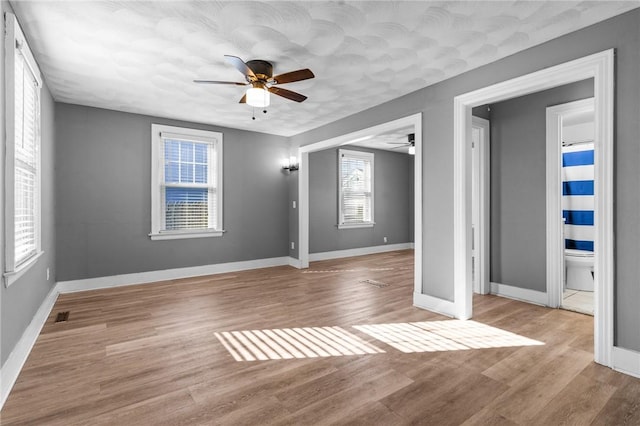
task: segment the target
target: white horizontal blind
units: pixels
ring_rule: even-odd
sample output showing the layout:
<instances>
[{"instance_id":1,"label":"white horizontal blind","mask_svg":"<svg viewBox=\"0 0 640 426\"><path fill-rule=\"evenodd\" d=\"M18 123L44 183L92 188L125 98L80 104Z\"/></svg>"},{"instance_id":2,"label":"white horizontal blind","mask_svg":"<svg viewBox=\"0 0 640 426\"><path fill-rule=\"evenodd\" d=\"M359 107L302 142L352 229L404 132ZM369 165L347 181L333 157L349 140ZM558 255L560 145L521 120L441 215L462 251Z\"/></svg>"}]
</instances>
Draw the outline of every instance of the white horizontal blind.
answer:
<instances>
[{"instance_id":1,"label":"white horizontal blind","mask_svg":"<svg viewBox=\"0 0 640 426\"><path fill-rule=\"evenodd\" d=\"M38 212L39 136L39 86L36 79L22 54L17 53L15 59L14 144L14 256L15 268L19 266L37 253L38 247Z\"/></svg>"},{"instance_id":2,"label":"white horizontal blind","mask_svg":"<svg viewBox=\"0 0 640 426\"><path fill-rule=\"evenodd\" d=\"M340 150L340 170L341 206L341 224L354 224L369 223L373 222L373 199L372 195L373 179L373 154Z\"/></svg>"},{"instance_id":3,"label":"white horizontal blind","mask_svg":"<svg viewBox=\"0 0 640 426\"><path fill-rule=\"evenodd\" d=\"M218 209L216 192L217 188L216 175L217 153L215 141L195 141L191 138L178 139L178 135L168 134L163 133L163 178L161 184L161 201L163 212L163 231L170 231L205 229L216 229L218 225L217 213Z\"/></svg>"}]
</instances>

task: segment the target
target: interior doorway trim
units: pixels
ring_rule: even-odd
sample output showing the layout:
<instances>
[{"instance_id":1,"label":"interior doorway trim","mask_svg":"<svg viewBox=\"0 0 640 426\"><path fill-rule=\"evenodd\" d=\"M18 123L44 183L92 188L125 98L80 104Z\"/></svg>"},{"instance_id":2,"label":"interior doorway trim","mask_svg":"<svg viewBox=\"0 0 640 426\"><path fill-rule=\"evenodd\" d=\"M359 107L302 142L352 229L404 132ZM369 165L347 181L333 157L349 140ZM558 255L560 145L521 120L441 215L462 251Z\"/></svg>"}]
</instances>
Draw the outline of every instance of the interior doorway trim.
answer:
<instances>
[{"instance_id":1,"label":"interior doorway trim","mask_svg":"<svg viewBox=\"0 0 640 426\"><path fill-rule=\"evenodd\" d=\"M560 139L562 134L563 117L570 113L574 114L584 112L593 111L594 107L593 97L546 108L546 170L547 193L546 221L547 243L547 290L549 307L558 308L562 303L562 290L564 278L564 241L563 234L561 177L562 161L562 144ZM598 224L594 222L596 229Z\"/></svg>"},{"instance_id":2,"label":"interior doorway trim","mask_svg":"<svg viewBox=\"0 0 640 426\"><path fill-rule=\"evenodd\" d=\"M471 212L476 218L477 229L474 229L474 243L479 247L475 250L477 263L474 267L476 275L476 283L478 287L475 291L481 294L489 294L491 290L490 275L490 175L490 124L489 120L474 116L472 116L472 127L479 129L480 135L478 142L478 146L473 150L473 169L476 175L472 177L472 183L474 187L472 192L475 192L477 199L476 211Z\"/></svg>"},{"instance_id":3,"label":"interior doorway trim","mask_svg":"<svg viewBox=\"0 0 640 426\"><path fill-rule=\"evenodd\" d=\"M309 262L309 153L343 145L348 144L357 139L364 138L373 134L379 134L399 128L413 125L415 130L414 190L414 295L422 292L422 133L422 113L417 113L412 115L315 143L298 148L299 173L298 194L298 227L299 263L301 268L308 268Z\"/></svg>"},{"instance_id":4,"label":"interior doorway trim","mask_svg":"<svg viewBox=\"0 0 640 426\"><path fill-rule=\"evenodd\" d=\"M456 317L463 319L472 318L471 248L471 187L470 166L471 148L467 141L471 140L471 109L476 106L508 99L591 78L594 79L595 124L595 137L594 160L597 165L595 169L595 214L596 230L594 238L594 275L595 285L594 324L594 361L610 367L613 347L613 280L614 258L613 231L613 179L614 49L610 49L454 97L454 304Z\"/></svg>"}]
</instances>

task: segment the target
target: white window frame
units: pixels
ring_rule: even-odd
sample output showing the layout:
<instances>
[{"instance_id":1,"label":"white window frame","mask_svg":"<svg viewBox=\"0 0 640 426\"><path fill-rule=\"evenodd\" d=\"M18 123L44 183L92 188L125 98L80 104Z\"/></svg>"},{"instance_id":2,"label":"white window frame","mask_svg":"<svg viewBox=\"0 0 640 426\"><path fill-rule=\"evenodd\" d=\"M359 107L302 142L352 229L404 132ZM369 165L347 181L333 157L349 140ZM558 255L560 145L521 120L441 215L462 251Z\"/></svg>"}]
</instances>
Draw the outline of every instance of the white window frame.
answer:
<instances>
[{"instance_id":1,"label":"white window frame","mask_svg":"<svg viewBox=\"0 0 640 426\"><path fill-rule=\"evenodd\" d=\"M3 276L6 287L14 283L28 270L32 267L43 254L41 240L41 155L40 151L41 139L41 89L43 84L41 73L24 35L15 16L10 13L6 13L5 18L6 33L5 38L5 67L6 113L5 176L5 269ZM35 80L36 90L36 100L35 157L35 187L34 192L35 208L35 250L32 255L18 264L15 258L15 133L15 101L16 97L15 68L18 55L23 57Z\"/></svg>"},{"instance_id":2,"label":"white window frame","mask_svg":"<svg viewBox=\"0 0 640 426\"><path fill-rule=\"evenodd\" d=\"M222 236L224 232L223 223L223 133L157 124L152 124L152 156L151 180L152 218L152 229L149 235L152 240L159 240L214 237ZM216 186L214 191L216 211L211 210L213 204L209 203L210 214L216 213L217 221L217 228L178 230L164 230L164 210L162 201L163 197L164 177L164 138L191 141L210 144L208 160L212 158L211 153L215 145L216 157L216 164L209 163L208 167L209 179L215 177ZM191 187L195 185L185 185Z\"/></svg>"},{"instance_id":3,"label":"white window frame","mask_svg":"<svg viewBox=\"0 0 640 426\"><path fill-rule=\"evenodd\" d=\"M339 149L338 152L338 208L338 229L364 228L368 227L372 227L375 225L374 218L375 207L374 193L375 195L374 186L375 177L374 166L374 154L370 152L357 151L351 150ZM342 182L342 159L345 157L360 159L370 162L371 166L371 220L362 222L345 222L344 215L344 202Z\"/></svg>"}]
</instances>

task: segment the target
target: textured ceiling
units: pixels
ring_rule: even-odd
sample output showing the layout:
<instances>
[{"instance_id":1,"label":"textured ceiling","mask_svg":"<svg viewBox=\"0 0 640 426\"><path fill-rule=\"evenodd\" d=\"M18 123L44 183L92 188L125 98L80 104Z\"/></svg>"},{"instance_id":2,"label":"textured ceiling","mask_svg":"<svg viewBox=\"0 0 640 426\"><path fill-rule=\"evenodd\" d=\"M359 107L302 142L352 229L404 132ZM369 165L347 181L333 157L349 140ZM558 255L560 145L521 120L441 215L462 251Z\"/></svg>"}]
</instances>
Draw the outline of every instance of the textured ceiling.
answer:
<instances>
[{"instance_id":1,"label":"textured ceiling","mask_svg":"<svg viewBox=\"0 0 640 426\"><path fill-rule=\"evenodd\" d=\"M551 39L637 7L639 2L476 1L460 2L377 1L373 2L241 2L212 1L208 2L70 1L13 1L13 5L55 99L59 101L290 136L339 119ZM238 102L245 88L237 86L195 85L192 79L242 80L242 75L224 61L224 54L239 56L245 60L262 59L273 62L275 74L308 67L316 74L315 79L280 86L308 95L302 105L273 95L267 115L256 109L256 121L251 120L252 108Z\"/></svg>"}]
</instances>

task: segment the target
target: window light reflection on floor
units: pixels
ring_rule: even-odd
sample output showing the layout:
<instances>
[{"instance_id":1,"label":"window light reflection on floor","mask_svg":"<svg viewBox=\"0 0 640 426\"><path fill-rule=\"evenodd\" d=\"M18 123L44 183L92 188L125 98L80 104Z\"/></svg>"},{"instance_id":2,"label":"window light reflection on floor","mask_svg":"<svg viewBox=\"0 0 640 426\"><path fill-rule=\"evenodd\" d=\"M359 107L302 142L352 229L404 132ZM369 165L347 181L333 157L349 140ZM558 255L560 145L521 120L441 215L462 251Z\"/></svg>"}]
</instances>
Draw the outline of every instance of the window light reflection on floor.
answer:
<instances>
[{"instance_id":1,"label":"window light reflection on floor","mask_svg":"<svg viewBox=\"0 0 640 426\"><path fill-rule=\"evenodd\" d=\"M495 327L469 320L465 321L459 320L445 320L443 321L433 321L406 323L376 324L370 325L356 325L354 328L405 353L466 350L488 348L544 345L544 343L515 334Z\"/></svg>"},{"instance_id":2,"label":"window light reflection on floor","mask_svg":"<svg viewBox=\"0 0 640 426\"><path fill-rule=\"evenodd\" d=\"M253 330L235 331L215 333L216 337L232 356L237 361L277 360L284 359L324 357L384 353L382 349L368 343L357 336L346 331L340 327L305 327L301 328L293 328L262 330Z\"/></svg>"}]
</instances>

